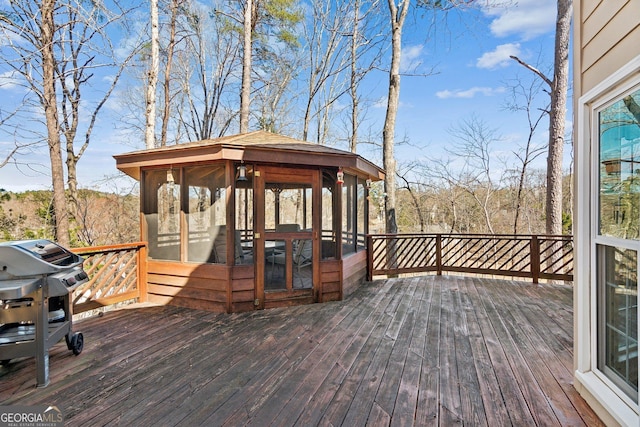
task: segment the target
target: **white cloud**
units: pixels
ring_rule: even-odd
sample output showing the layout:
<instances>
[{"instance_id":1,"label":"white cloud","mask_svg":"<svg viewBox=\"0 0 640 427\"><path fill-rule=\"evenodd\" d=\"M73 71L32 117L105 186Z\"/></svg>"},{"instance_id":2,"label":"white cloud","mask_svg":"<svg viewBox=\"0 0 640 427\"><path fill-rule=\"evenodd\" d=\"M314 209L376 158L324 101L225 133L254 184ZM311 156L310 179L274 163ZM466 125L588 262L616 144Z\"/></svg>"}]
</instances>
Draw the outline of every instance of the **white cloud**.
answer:
<instances>
[{"instance_id":1,"label":"white cloud","mask_svg":"<svg viewBox=\"0 0 640 427\"><path fill-rule=\"evenodd\" d=\"M477 61L476 64L477 68L492 69L508 66L510 60L510 55L517 56L520 54L520 43L507 43L509 44L498 45L493 51L484 53Z\"/></svg>"},{"instance_id":2,"label":"white cloud","mask_svg":"<svg viewBox=\"0 0 640 427\"><path fill-rule=\"evenodd\" d=\"M401 72L413 71L420 66L424 62L420 59L425 45L415 45L413 46L408 46L403 48L401 54L401 61L400 68Z\"/></svg>"},{"instance_id":3,"label":"white cloud","mask_svg":"<svg viewBox=\"0 0 640 427\"><path fill-rule=\"evenodd\" d=\"M507 5L496 5L496 3L490 3L483 10L486 15L494 18L490 25L490 29L493 35L497 37L505 37L511 35L517 35L523 40L529 40L554 30L557 11L557 0L518 0Z\"/></svg>"},{"instance_id":4,"label":"white cloud","mask_svg":"<svg viewBox=\"0 0 640 427\"><path fill-rule=\"evenodd\" d=\"M19 84L19 80L16 77L16 73L13 71L8 71L0 74L0 89L8 90L16 88Z\"/></svg>"},{"instance_id":5,"label":"white cloud","mask_svg":"<svg viewBox=\"0 0 640 427\"><path fill-rule=\"evenodd\" d=\"M455 91L446 90L440 91L436 93L436 96L441 99L458 98L463 98L467 99L472 98L479 94L486 96L493 96L497 94L505 93L505 88L501 87L496 88L484 87L473 87L465 90L453 90Z\"/></svg>"},{"instance_id":6,"label":"white cloud","mask_svg":"<svg viewBox=\"0 0 640 427\"><path fill-rule=\"evenodd\" d=\"M385 96L381 96L374 102L373 107L377 109L386 109L387 107L388 98Z\"/></svg>"}]
</instances>

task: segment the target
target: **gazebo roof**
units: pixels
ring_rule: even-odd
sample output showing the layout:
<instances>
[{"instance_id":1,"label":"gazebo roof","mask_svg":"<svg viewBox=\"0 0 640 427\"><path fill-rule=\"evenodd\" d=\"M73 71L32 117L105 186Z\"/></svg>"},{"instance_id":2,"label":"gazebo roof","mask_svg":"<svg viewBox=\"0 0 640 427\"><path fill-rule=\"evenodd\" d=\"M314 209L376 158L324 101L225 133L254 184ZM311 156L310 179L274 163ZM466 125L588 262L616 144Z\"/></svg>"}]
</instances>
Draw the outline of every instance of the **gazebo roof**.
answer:
<instances>
[{"instance_id":1,"label":"gazebo roof","mask_svg":"<svg viewBox=\"0 0 640 427\"><path fill-rule=\"evenodd\" d=\"M340 167L347 171L379 181L385 177L383 170L357 154L264 131L256 131L249 133L234 135L151 149L141 150L114 156L117 168L136 179L140 178L141 167L166 166L174 166L218 160L230 160L247 162L274 163L281 165Z\"/></svg>"}]
</instances>

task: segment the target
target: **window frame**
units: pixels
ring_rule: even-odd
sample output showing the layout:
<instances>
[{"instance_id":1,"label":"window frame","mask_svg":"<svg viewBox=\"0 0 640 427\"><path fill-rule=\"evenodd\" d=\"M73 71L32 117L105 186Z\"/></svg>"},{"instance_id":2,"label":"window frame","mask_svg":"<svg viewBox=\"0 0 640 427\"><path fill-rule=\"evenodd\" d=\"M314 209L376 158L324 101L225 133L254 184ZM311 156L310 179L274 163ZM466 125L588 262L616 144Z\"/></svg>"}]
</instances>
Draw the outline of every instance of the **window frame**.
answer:
<instances>
[{"instance_id":1,"label":"window frame","mask_svg":"<svg viewBox=\"0 0 640 427\"><path fill-rule=\"evenodd\" d=\"M623 384L620 379L614 377L613 371L606 366L602 367L605 362L601 360L606 355L606 349L600 346L601 342L600 335L604 333L606 328L602 322L604 318L604 298L605 288L601 282L606 275L604 262L599 253L599 248L615 248L635 251L637 256L636 265L636 277L640 271L640 240L602 234L601 220L602 216L600 186L602 177L601 158L601 125L600 121L601 113L618 102L626 95L640 91L640 80L636 83L628 85L622 90L603 95L599 102L592 105L591 114L592 157L591 162L591 193L595 195L592 202L591 231L590 256L594 270L590 282L592 299L591 304L592 339L591 350L592 370L604 383L608 384L617 395L629 405L638 407L638 392L634 398L630 396L630 387Z\"/></svg>"},{"instance_id":2,"label":"window frame","mask_svg":"<svg viewBox=\"0 0 640 427\"><path fill-rule=\"evenodd\" d=\"M583 394L586 390L589 399L595 399L615 419L622 424L636 423L640 412L638 405L612 381L598 369L598 328L598 305L596 263L598 245L613 246L640 251L640 242L599 235L599 137L599 120L598 113L607 106L621 99L625 93L632 93L640 84L640 55L580 97L576 105L577 131L575 147L577 191L576 196L575 240L574 313L575 330L574 334L575 374L576 386Z\"/></svg>"}]
</instances>

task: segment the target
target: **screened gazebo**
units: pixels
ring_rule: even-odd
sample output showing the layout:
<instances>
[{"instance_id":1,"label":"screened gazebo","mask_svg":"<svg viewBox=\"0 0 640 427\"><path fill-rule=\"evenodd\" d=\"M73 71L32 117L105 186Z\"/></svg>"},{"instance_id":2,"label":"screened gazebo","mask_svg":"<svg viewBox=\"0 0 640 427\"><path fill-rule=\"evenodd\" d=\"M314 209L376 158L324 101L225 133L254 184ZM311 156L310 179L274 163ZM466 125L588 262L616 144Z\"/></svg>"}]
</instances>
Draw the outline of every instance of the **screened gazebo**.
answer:
<instances>
[{"instance_id":1,"label":"screened gazebo","mask_svg":"<svg viewBox=\"0 0 640 427\"><path fill-rule=\"evenodd\" d=\"M382 170L359 155L262 131L128 153L115 156L118 169L140 181L141 203L141 238L148 242L147 288L150 301L222 312L234 312L282 306L339 300L351 292L365 279L367 258L365 236L368 232L368 194L371 183L385 177Z\"/></svg>"}]
</instances>

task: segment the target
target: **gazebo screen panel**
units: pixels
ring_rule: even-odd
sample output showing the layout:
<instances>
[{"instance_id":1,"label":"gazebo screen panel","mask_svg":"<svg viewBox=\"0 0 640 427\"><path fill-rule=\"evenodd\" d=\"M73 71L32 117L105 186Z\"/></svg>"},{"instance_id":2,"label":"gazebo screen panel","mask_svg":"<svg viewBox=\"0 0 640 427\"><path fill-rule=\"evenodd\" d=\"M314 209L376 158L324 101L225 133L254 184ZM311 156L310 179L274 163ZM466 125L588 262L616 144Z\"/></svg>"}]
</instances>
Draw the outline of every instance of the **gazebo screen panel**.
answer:
<instances>
[{"instance_id":1,"label":"gazebo screen panel","mask_svg":"<svg viewBox=\"0 0 640 427\"><path fill-rule=\"evenodd\" d=\"M339 216L333 214L337 204L333 201L336 196L335 187L336 183L335 172L325 171L323 173L323 179L321 208L322 210L321 218L322 222L322 231L321 235L322 243L322 259L336 259L336 238L337 230L336 221Z\"/></svg>"},{"instance_id":2,"label":"gazebo screen panel","mask_svg":"<svg viewBox=\"0 0 640 427\"><path fill-rule=\"evenodd\" d=\"M356 245L357 251L364 250L365 248L365 237L368 231L367 217L366 212L366 181L358 177L357 184L357 190L356 215L357 219L356 226L356 235L357 233Z\"/></svg>"},{"instance_id":3,"label":"gazebo screen panel","mask_svg":"<svg viewBox=\"0 0 640 427\"><path fill-rule=\"evenodd\" d=\"M254 218L253 166L245 164L246 170L245 180L239 180L236 176L235 191L235 227L236 233L235 237L237 241L235 245L241 252L240 257L236 257L236 264L254 264L253 254ZM236 164L236 170L241 165Z\"/></svg>"},{"instance_id":4,"label":"gazebo screen panel","mask_svg":"<svg viewBox=\"0 0 640 427\"><path fill-rule=\"evenodd\" d=\"M208 166L190 167L185 168L185 182L188 199L188 203L186 207L186 220L188 241L187 245L187 261L204 263L202 262L225 264L226 260L226 196L225 173L224 165L215 166L207 165Z\"/></svg>"},{"instance_id":5,"label":"gazebo screen panel","mask_svg":"<svg viewBox=\"0 0 640 427\"><path fill-rule=\"evenodd\" d=\"M180 207L181 203L180 192L180 169L165 168L146 171L144 177L145 188L144 193L143 210L147 227L147 238L149 246L148 253L149 258L155 259L180 261Z\"/></svg>"}]
</instances>

